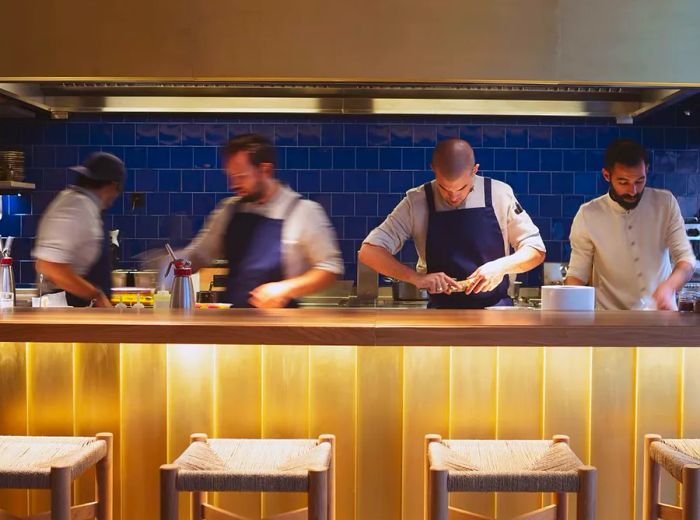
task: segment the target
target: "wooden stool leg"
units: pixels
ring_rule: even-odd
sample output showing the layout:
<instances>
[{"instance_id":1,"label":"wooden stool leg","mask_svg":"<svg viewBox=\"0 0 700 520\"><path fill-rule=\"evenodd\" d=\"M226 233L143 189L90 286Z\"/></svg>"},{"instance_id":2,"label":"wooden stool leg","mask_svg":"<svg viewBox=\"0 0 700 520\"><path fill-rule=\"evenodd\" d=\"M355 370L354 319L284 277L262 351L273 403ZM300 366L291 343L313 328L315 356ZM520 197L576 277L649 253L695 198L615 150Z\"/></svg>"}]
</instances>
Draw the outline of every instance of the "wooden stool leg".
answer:
<instances>
[{"instance_id":1,"label":"wooden stool leg","mask_svg":"<svg viewBox=\"0 0 700 520\"><path fill-rule=\"evenodd\" d=\"M207 500L207 492L196 491L191 493L191 520L203 520L203 504L205 504ZM190 443L201 442L207 442L208 438L206 434L202 433L195 433L190 436Z\"/></svg>"},{"instance_id":2,"label":"wooden stool leg","mask_svg":"<svg viewBox=\"0 0 700 520\"><path fill-rule=\"evenodd\" d=\"M643 495L643 511L642 516L643 520L658 520L659 516L660 476L660 466L651 458L650 451L652 443L661 440L661 436L650 434L645 436L644 451Z\"/></svg>"},{"instance_id":3,"label":"wooden stool leg","mask_svg":"<svg viewBox=\"0 0 700 520\"><path fill-rule=\"evenodd\" d=\"M682 520L700 520L700 465L687 465L683 467L682 477L683 475L682 492L682 505L683 509L682 516Z\"/></svg>"},{"instance_id":4,"label":"wooden stool leg","mask_svg":"<svg viewBox=\"0 0 700 520\"><path fill-rule=\"evenodd\" d=\"M308 513L308 520L328 520L328 470L324 469L309 469Z\"/></svg>"},{"instance_id":5,"label":"wooden stool leg","mask_svg":"<svg viewBox=\"0 0 700 520\"><path fill-rule=\"evenodd\" d=\"M579 489L577 495L577 520L594 520L596 511L596 469L590 466L586 466L578 470L579 480Z\"/></svg>"},{"instance_id":6,"label":"wooden stool leg","mask_svg":"<svg viewBox=\"0 0 700 520\"><path fill-rule=\"evenodd\" d=\"M113 516L113 435L110 433L98 433L96 438L105 442L107 449L106 456L97 463L96 468L96 486L97 508L97 520L112 520Z\"/></svg>"},{"instance_id":7,"label":"wooden stool leg","mask_svg":"<svg viewBox=\"0 0 700 520\"><path fill-rule=\"evenodd\" d=\"M425 436L424 443L424 509L423 516L424 520L428 520L430 515L429 508L431 492L430 477L429 447L432 442L441 442L442 439L440 435L434 434L429 434Z\"/></svg>"},{"instance_id":8,"label":"wooden stool leg","mask_svg":"<svg viewBox=\"0 0 700 520\"><path fill-rule=\"evenodd\" d=\"M161 520L178 520L179 513L178 508L178 494L176 486L178 467L174 465L163 465L160 469L160 510L160 514Z\"/></svg>"},{"instance_id":9,"label":"wooden stool leg","mask_svg":"<svg viewBox=\"0 0 700 520\"><path fill-rule=\"evenodd\" d=\"M319 442L328 442L331 446L331 456L328 474L328 511L327 515L329 520L335 520L336 510L336 439L334 435L328 434L324 434L319 437Z\"/></svg>"},{"instance_id":10,"label":"wooden stool leg","mask_svg":"<svg viewBox=\"0 0 700 520\"><path fill-rule=\"evenodd\" d=\"M70 520L71 516L71 467L51 467L50 472L51 511L51 520Z\"/></svg>"},{"instance_id":11,"label":"wooden stool leg","mask_svg":"<svg viewBox=\"0 0 700 520\"><path fill-rule=\"evenodd\" d=\"M447 487L448 474L448 470L444 470L430 469L430 513L429 520L448 520L449 510L449 495Z\"/></svg>"},{"instance_id":12,"label":"wooden stool leg","mask_svg":"<svg viewBox=\"0 0 700 520\"><path fill-rule=\"evenodd\" d=\"M568 497L567 493L554 493L554 502L556 506L556 520L568 520ZM569 444L569 437L565 435L554 435L553 438L553 443L564 443Z\"/></svg>"}]
</instances>

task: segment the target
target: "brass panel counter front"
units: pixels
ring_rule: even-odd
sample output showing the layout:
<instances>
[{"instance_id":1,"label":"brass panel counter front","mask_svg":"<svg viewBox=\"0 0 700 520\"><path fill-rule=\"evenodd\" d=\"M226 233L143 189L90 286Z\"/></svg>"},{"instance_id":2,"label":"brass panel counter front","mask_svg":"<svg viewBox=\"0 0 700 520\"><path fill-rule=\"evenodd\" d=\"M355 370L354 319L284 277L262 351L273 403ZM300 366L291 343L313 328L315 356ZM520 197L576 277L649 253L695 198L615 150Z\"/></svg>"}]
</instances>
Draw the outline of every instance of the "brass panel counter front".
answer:
<instances>
[{"instance_id":1,"label":"brass panel counter front","mask_svg":"<svg viewBox=\"0 0 700 520\"><path fill-rule=\"evenodd\" d=\"M260 342L235 345L236 333L244 328L242 314L228 313L233 325L217 325L233 335L226 344L216 344L203 332L198 344L112 342L101 340L95 324L88 326L96 342L33 343L31 335L19 342L0 342L0 434L85 435L111 430L116 435L116 520L158 519L158 465L174 460L194 431L221 437L312 437L331 432L338 438L338 520L419 520L422 516L422 437L428 432L456 438L547 438L557 433L569 434L575 452L599 469L598 516L600 520L636 519L641 515L641 459L643 434L652 432L667 436L700 437L700 348L697 317L665 313L596 314L594 318L598 333L613 339L627 338L625 346L535 346L523 335L519 344L509 340L508 324L481 323L494 337L484 346L427 345L416 331L423 323L433 332L460 314L429 313L416 317L399 310L392 327L412 330L418 345L328 344L310 340L303 344L269 344L274 332L259 335ZM551 497L538 494L492 495L454 494L453 504L505 519L547 503ZM213 494L214 503L254 519L303 505L303 495ZM36 513L47 508L46 493L2 490L0 506L17 514ZM68 320L88 322L89 311L34 314L35 328L59 332ZM337 321L325 326L368 329L379 326L377 337L390 315L376 311L358 314L344 324ZM477 328L478 315L463 313L461 326L442 331L462 340ZM650 346L649 340L631 333L636 317L642 330L669 331L668 342ZM480 313L543 332L545 324L517 324L516 313ZM75 499L88 499L93 491L88 478L75 484ZM667 479L662 490L665 500L676 504L678 488ZM316 314L313 334L323 339L321 314ZM277 326L291 326L291 316L277 313ZM174 330L178 327L173 316L158 319ZM264 322L259 313L247 313L251 324ZM302 311L296 321L302 330L309 322ZM0 317L0 339L5 340L6 320ZM685 331L684 345L674 346L680 330ZM552 340L563 326L552 326ZM311 339L308 330L294 334ZM576 327L577 318L562 316ZM105 313L95 312L97 324Z\"/></svg>"}]
</instances>

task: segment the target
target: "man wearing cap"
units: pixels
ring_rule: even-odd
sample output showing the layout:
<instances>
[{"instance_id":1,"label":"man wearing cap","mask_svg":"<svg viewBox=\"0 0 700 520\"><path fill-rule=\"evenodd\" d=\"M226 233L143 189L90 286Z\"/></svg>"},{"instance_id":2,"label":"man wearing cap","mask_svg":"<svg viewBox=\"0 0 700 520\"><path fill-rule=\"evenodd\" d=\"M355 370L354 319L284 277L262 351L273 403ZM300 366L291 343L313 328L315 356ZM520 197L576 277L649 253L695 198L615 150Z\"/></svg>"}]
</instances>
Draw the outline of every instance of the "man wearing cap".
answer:
<instances>
[{"instance_id":1,"label":"man wearing cap","mask_svg":"<svg viewBox=\"0 0 700 520\"><path fill-rule=\"evenodd\" d=\"M64 290L66 294L68 305L79 307L93 303L99 307L110 307L112 265L111 260L110 245L102 217L102 212L112 206L122 191L126 177L124 162L111 154L99 152L90 156L82 165L71 168L77 175L76 184L60 192L47 208L41 219L32 255L36 260L36 272L46 277L40 290L47 292Z\"/></svg>"}]
</instances>

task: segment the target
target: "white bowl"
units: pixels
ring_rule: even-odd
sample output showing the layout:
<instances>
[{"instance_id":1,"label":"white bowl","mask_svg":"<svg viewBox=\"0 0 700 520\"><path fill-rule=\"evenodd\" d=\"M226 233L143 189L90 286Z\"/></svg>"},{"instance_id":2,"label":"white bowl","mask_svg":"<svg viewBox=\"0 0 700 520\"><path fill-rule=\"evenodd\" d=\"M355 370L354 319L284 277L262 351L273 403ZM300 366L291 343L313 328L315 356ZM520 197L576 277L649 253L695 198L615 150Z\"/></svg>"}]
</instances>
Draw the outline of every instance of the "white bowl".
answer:
<instances>
[{"instance_id":1,"label":"white bowl","mask_svg":"<svg viewBox=\"0 0 700 520\"><path fill-rule=\"evenodd\" d=\"M542 287L542 310L559 311L593 311L595 307L595 288L584 286L551 285Z\"/></svg>"}]
</instances>

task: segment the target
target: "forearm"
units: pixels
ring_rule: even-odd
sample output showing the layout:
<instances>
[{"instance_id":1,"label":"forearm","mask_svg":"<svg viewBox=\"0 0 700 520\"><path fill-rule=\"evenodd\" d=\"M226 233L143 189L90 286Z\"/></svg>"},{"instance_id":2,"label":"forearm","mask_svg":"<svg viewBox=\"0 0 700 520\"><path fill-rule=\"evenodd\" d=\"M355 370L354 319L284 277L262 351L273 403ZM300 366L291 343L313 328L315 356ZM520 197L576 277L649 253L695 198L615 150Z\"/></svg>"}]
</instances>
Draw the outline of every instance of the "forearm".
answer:
<instances>
[{"instance_id":1,"label":"forearm","mask_svg":"<svg viewBox=\"0 0 700 520\"><path fill-rule=\"evenodd\" d=\"M583 280L578 278L574 276L567 276L565 280L565 285L581 286L585 286L587 285Z\"/></svg>"},{"instance_id":2,"label":"forearm","mask_svg":"<svg viewBox=\"0 0 700 520\"><path fill-rule=\"evenodd\" d=\"M359 261L360 261L377 272L398 280L404 281L415 284L417 274L416 271L398 261L389 251L381 247L368 244L363 244L359 253Z\"/></svg>"},{"instance_id":3,"label":"forearm","mask_svg":"<svg viewBox=\"0 0 700 520\"><path fill-rule=\"evenodd\" d=\"M671 274L665 283L669 284L675 292L679 290L692 278L694 272L695 266L685 261L680 261L675 266Z\"/></svg>"},{"instance_id":4,"label":"forearm","mask_svg":"<svg viewBox=\"0 0 700 520\"><path fill-rule=\"evenodd\" d=\"M36 271L42 274L48 278L57 286L63 290L75 295L86 300L94 299L102 291L85 279L77 274L69 265L41 260L37 260L36 265Z\"/></svg>"},{"instance_id":5,"label":"forearm","mask_svg":"<svg viewBox=\"0 0 700 520\"><path fill-rule=\"evenodd\" d=\"M527 272L533 269L542 263L545 258L545 253L529 246L525 246L508 256L504 257L499 260L503 267L505 272L515 274Z\"/></svg>"},{"instance_id":6,"label":"forearm","mask_svg":"<svg viewBox=\"0 0 700 520\"><path fill-rule=\"evenodd\" d=\"M292 299L296 299L319 291L325 288L334 282L337 278L337 274L321 269L313 268L299 276L285 280L284 283L288 285L288 296Z\"/></svg>"}]
</instances>

